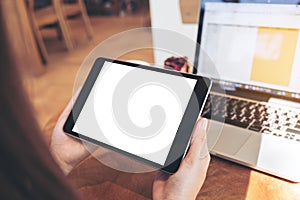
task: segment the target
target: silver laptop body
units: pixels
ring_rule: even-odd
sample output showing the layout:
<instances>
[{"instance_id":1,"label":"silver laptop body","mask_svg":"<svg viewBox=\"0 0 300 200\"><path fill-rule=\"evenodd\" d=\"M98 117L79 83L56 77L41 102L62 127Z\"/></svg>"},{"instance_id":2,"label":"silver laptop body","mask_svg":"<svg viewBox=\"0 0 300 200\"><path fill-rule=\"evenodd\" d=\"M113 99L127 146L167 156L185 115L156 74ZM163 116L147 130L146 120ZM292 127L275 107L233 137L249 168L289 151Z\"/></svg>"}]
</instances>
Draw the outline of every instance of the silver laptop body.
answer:
<instances>
[{"instance_id":1,"label":"silver laptop body","mask_svg":"<svg viewBox=\"0 0 300 200\"><path fill-rule=\"evenodd\" d=\"M300 182L300 96L300 8L294 5L254 4L242 3L219 3L213 2L205 3L205 11L199 24L198 42L202 45L197 51L196 62L198 69L197 73L212 78L215 82L215 88L211 93L211 99L203 116L211 118L208 130L208 144L211 154L294 182Z\"/></svg>"}]
</instances>

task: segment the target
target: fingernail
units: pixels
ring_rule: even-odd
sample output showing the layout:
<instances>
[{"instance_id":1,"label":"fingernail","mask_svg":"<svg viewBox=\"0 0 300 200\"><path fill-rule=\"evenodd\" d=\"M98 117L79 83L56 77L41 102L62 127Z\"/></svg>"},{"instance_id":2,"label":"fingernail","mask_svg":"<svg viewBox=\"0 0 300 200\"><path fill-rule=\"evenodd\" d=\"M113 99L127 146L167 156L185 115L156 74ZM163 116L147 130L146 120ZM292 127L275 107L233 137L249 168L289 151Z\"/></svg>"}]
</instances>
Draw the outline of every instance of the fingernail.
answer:
<instances>
[{"instance_id":1,"label":"fingernail","mask_svg":"<svg viewBox=\"0 0 300 200\"><path fill-rule=\"evenodd\" d=\"M200 129L205 130L207 129L208 120L206 118L202 118L200 122Z\"/></svg>"}]
</instances>

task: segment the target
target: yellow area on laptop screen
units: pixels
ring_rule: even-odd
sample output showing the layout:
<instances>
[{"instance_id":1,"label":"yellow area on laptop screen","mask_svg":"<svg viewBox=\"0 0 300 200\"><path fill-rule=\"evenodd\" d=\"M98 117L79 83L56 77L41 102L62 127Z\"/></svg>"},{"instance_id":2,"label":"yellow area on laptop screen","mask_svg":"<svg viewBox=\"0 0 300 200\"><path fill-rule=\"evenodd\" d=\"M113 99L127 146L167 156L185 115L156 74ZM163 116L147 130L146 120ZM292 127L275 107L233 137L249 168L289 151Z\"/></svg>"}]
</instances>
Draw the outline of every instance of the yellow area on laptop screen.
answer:
<instances>
[{"instance_id":1,"label":"yellow area on laptop screen","mask_svg":"<svg viewBox=\"0 0 300 200\"><path fill-rule=\"evenodd\" d=\"M258 27L258 31L257 35L256 44L251 75L251 80L284 86L288 86L290 82L290 78L292 70L298 37L299 33L298 29L281 28L269 27Z\"/></svg>"}]
</instances>

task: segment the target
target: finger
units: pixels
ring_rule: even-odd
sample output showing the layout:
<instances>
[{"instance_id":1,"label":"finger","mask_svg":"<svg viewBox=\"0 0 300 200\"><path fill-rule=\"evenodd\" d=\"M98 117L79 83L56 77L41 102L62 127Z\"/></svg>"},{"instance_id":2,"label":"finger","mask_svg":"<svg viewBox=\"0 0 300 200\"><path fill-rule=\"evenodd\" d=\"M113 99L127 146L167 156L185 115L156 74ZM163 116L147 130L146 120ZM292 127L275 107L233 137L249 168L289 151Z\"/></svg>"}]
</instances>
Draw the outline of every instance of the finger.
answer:
<instances>
[{"instance_id":1,"label":"finger","mask_svg":"<svg viewBox=\"0 0 300 200\"><path fill-rule=\"evenodd\" d=\"M77 98L78 97L81 90L80 87L74 94L72 98L70 100L60 116L58 121L61 122L65 120L63 119L66 119L70 113Z\"/></svg>"},{"instance_id":2,"label":"finger","mask_svg":"<svg viewBox=\"0 0 300 200\"><path fill-rule=\"evenodd\" d=\"M208 156L209 154L207 146L206 137L207 126L208 122L207 119L203 118L197 122L193 132L192 135L190 147L189 151L186 157L187 159L191 159L193 161L200 160Z\"/></svg>"},{"instance_id":3,"label":"finger","mask_svg":"<svg viewBox=\"0 0 300 200\"><path fill-rule=\"evenodd\" d=\"M155 178L155 181L159 181L164 182L169 179L169 177L172 175L167 173L163 171L158 170L160 171L157 171Z\"/></svg>"}]
</instances>

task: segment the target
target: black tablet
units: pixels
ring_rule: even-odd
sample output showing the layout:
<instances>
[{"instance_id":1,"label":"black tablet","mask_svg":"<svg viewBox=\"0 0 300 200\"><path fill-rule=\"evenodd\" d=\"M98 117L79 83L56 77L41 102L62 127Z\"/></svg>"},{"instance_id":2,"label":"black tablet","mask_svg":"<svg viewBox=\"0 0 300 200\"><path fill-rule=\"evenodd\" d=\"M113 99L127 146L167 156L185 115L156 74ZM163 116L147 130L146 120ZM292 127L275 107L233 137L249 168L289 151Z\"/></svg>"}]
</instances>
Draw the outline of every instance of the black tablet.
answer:
<instances>
[{"instance_id":1,"label":"black tablet","mask_svg":"<svg viewBox=\"0 0 300 200\"><path fill-rule=\"evenodd\" d=\"M196 121L203 108L211 86L211 81L207 78L196 75L183 73L164 69L104 58L98 58L95 62L83 86L71 112L64 126L64 131L73 136L115 151L119 153L130 157L150 166L161 169L169 173L176 172L189 146L190 138Z\"/></svg>"}]
</instances>

